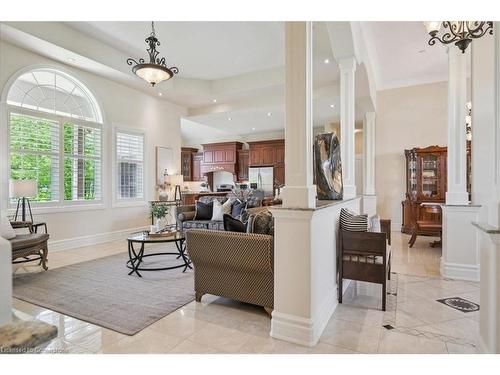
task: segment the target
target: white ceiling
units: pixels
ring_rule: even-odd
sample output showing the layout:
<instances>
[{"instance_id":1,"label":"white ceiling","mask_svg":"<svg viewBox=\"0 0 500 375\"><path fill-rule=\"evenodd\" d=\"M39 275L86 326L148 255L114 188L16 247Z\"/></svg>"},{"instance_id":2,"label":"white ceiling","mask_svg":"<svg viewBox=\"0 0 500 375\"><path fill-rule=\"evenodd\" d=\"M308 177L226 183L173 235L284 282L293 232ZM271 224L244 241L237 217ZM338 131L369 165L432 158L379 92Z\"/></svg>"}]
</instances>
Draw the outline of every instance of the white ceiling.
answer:
<instances>
[{"instance_id":1,"label":"white ceiling","mask_svg":"<svg viewBox=\"0 0 500 375\"><path fill-rule=\"evenodd\" d=\"M157 48L160 52L159 58L165 57L168 66L177 66L179 70L179 77L209 80L219 79L256 71L263 70L284 65L284 35L282 22L155 22L156 36L162 44ZM83 32L130 55L134 58L146 57L146 47L145 38L149 36L151 29L151 22L70 22L70 26Z\"/></svg>"},{"instance_id":2,"label":"white ceiling","mask_svg":"<svg viewBox=\"0 0 500 375\"><path fill-rule=\"evenodd\" d=\"M447 80L448 71L446 46L439 43L433 46L428 45L429 37L422 22L360 22L362 27L367 47L371 56L375 72L378 90L436 82Z\"/></svg>"},{"instance_id":3,"label":"white ceiling","mask_svg":"<svg viewBox=\"0 0 500 375\"><path fill-rule=\"evenodd\" d=\"M181 72L174 79L157 85L154 89L133 75L125 62L127 57L139 58L146 57L146 44L144 40L150 33L150 22L45 22L37 24L26 23L9 23L1 38L68 64L68 56L76 56L76 61L70 64L120 82L156 96L162 91L163 98L188 108L190 120L226 134L248 134L278 130L284 128L284 22L155 22L158 37L161 42L160 57L165 57L169 66L177 66ZM360 22L364 43L371 62L378 90L447 80L447 61L446 48L441 45L429 46L427 34L422 22ZM333 57L332 45L326 23L314 22L313 77L315 91L313 120L316 127L338 119L339 72ZM357 83L366 79L363 74L356 72ZM366 96L357 85L357 97ZM367 109L357 106L360 112ZM358 119L363 113L356 113Z\"/></svg>"}]
</instances>

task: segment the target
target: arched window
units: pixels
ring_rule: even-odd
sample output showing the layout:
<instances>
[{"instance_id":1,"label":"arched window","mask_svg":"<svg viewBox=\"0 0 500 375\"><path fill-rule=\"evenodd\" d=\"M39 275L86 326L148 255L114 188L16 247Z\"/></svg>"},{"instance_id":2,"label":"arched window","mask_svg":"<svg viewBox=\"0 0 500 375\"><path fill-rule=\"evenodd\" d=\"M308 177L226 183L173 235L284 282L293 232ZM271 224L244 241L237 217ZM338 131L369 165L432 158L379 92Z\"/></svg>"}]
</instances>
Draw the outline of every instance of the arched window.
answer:
<instances>
[{"instance_id":1,"label":"arched window","mask_svg":"<svg viewBox=\"0 0 500 375\"><path fill-rule=\"evenodd\" d=\"M7 101L10 154L10 176L12 180L21 179L37 180L38 184L38 195L32 199L47 204L72 204L76 202L100 201L102 197L101 181L102 159L102 116L98 105L93 95L83 84L73 77L58 70L45 68L32 70L19 76L10 87L7 96Z\"/></svg>"}]
</instances>

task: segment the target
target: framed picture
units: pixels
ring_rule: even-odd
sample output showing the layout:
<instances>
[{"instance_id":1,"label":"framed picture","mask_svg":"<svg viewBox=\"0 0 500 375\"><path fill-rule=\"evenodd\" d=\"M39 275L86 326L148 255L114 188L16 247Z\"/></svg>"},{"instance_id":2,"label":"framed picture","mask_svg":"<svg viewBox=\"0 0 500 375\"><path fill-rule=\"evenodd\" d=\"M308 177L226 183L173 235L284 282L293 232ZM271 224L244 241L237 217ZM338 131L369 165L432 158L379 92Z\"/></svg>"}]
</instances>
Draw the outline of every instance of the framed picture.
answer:
<instances>
[{"instance_id":1,"label":"framed picture","mask_svg":"<svg viewBox=\"0 0 500 375\"><path fill-rule=\"evenodd\" d=\"M160 146L156 146L156 185L164 185L164 175L166 171L173 171L173 152L171 148L167 147Z\"/></svg>"}]
</instances>

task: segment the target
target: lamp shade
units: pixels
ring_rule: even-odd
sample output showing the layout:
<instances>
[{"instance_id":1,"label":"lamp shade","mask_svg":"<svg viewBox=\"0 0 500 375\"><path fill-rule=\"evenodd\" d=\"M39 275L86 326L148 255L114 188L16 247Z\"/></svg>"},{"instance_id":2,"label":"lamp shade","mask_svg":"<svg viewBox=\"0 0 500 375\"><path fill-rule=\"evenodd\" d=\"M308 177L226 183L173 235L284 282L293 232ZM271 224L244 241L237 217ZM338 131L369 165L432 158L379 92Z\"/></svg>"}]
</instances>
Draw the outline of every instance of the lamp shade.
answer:
<instances>
[{"instance_id":1,"label":"lamp shade","mask_svg":"<svg viewBox=\"0 0 500 375\"><path fill-rule=\"evenodd\" d=\"M36 197L38 194L38 187L37 180L10 180L10 197L14 198L31 197Z\"/></svg>"},{"instance_id":2,"label":"lamp shade","mask_svg":"<svg viewBox=\"0 0 500 375\"><path fill-rule=\"evenodd\" d=\"M170 177L170 181L171 185L178 186L176 185L180 185L184 182L183 179L183 175L179 174L175 175L168 176Z\"/></svg>"},{"instance_id":3,"label":"lamp shade","mask_svg":"<svg viewBox=\"0 0 500 375\"><path fill-rule=\"evenodd\" d=\"M424 24L428 33L432 35L438 32L441 26L441 21L425 21Z\"/></svg>"}]
</instances>

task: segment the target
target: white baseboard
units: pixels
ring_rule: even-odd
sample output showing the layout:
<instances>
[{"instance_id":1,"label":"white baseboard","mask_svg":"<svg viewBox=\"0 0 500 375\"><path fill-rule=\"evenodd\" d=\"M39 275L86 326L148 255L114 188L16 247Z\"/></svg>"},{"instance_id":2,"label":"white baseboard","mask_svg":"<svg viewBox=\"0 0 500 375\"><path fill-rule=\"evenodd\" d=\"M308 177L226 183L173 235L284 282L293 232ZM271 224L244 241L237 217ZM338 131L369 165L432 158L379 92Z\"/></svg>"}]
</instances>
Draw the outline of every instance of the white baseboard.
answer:
<instances>
[{"instance_id":1,"label":"white baseboard","mask_svg":"<svg viewBox=\"0 0 500 375\"><path fill-rule=\"evenodd\" d=\"M473 265L453 263L446 263L441 260L440 270L443 277L453 279L459 280L479 282L480 278L480 265Z\"/></svg>"},{"instance_id":2,"label":"white baseboard","mask_svg":"<svg viewBox=\"0 0 500 375\"><path fill-rule=\"evenodd\" d=\"M98 244L125 239L132 233L143 231L149 227L145 226L143 227L133 228L127 229L111 232L95 234L91 235L72 238L62 240L52 241L49 240L48 245L50 252L55 252L67 250L80 247L96 245Z\"/></svg>"},{"instance_id":3,"label":"white baseboard","mask_svg":"<svg viewBox=\"0 0 500 375\"><path fill-rule=\"evenodd\" d=\"M311 319L279 312L275 310L272 314L271 330L270 335L275 338L289 342L310 347L316 346L321 336L336 308L338 304L338 298L334 298L325 300L315 317ZM346 279L343 284L343 294L347 289L352 281Z\"/></svg>"}]
</instances>

